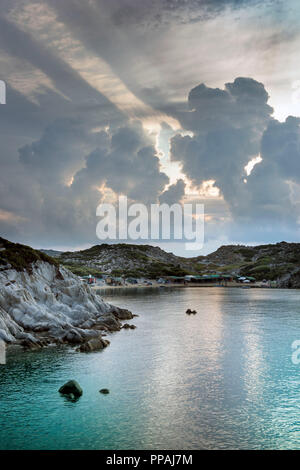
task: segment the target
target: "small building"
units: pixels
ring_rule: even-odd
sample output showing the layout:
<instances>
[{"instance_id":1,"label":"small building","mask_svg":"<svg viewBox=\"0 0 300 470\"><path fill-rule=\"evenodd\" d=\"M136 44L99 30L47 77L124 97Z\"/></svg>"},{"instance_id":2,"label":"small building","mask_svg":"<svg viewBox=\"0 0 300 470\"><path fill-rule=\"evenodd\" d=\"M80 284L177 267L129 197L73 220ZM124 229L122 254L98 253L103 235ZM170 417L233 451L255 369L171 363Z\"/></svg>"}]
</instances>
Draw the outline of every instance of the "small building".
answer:
<instances>
[{"instance_id":1,"label":"small building","mask_svg":"<svg viewBox=\"0 0 300 470\"><path fill-rule=\"evenodd\" d=\"M89 284L95 284L97 282L96 278L91 275L87 275L89 276L84 276L80 278L83 281Z\"/></svg>"},{"instance_id":2,"label":"small building","mask_svg":"<svg viewBox=\"0 0 300 470\"><path fill-rule=\"evenodd\" d=\"M195 280L195 276L191 275L185 275L185 281L188 282L192 282L190 281Z\"/></svg>"},{"instance_id":3,"label":"small building","mask_svg":"<svg viewBox=\"0 0 300 470\"><path fill-rule=\"evenodd\" d=\"M256 279L254 277L250 276L240 276L242 277L238 277L237 281L241 283L252 283L256 282Z\"/></svg>"},{"instance_id":4,"label":"small building","mask_svg":"<svg viewBox=\"0 0 300 470\"><path fill-rule=\"evenodd\" d=\"M227 282L232 282L235 278L235 276L231 274L213 273L215 274L207 274L191 276L185 276L186 282L191 283L204 284L208 284L227 285Z\"/></svg>"},{"instance_id":5,"label":"small building","mask_svg":"<svg viewBox=\"0 0 300 470\"><path fill-rule=\"evenodd\" d=\"M126 278L126 282L130 283L131 284L138 284L138 280L136 278L128 277L130 278Z\"/></svg>"},{"instance_id":6,"label":"small building","mask_svg":"<svg viewBox=\"0 0 300 470\"><path fill-rule=\"evenodd\" d=\"M167 282L178 284L185 284L185 277L183 276L167 276L164 278L168 281Z\"/></svg>"},{"instance_id":7,"label":"small building","mask_svg":"<svg viewBox=\"0 0 300 470\"><path fill-rule=\"evenodd\" d=\"M107 277L105 281L106 281L106 284L113 286L120 286L124 285L124 279L121 277L116 277L110 276L112 277Z\"/></svg>"}]
</instances>

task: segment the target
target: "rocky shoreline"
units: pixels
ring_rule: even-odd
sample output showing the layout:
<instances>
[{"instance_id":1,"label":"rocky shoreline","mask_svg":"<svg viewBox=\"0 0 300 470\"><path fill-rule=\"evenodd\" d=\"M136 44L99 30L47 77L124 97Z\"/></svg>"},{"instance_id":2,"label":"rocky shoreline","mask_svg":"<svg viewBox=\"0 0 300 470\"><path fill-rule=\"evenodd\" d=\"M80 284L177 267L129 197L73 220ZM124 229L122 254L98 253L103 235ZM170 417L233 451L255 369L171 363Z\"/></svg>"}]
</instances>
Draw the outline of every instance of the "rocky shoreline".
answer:
<instances>
[{"instance_id":1,"label":"rocky shoreline","mask_svg":"<svg viewBox=\"0 0 300 470\"><path fill-rule=\"evenodd\" d=\"M43 261L37 261L32 263L29 270L23 270L19 271L7 265L0 268L0 338L8 345L18 345L26 349L37 349L54 344L61 345L66 344L71 345L82 351L88 351L102 349L110 343L102 336L107 332L119 331L122 327L122 321L133 319L133 314L129 311L107 303L76 276L63 267Z\"/></svg>"}]
</instances>

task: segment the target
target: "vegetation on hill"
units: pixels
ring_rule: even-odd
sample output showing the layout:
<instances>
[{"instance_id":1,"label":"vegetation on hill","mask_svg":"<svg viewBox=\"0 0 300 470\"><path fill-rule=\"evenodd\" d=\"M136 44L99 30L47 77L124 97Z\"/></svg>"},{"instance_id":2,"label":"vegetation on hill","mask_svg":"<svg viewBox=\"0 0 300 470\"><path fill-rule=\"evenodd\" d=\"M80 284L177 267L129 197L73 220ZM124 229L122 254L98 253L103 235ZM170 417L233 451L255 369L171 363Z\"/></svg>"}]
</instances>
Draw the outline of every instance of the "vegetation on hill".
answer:
<instances>
[{"instance_id":1,"label":"vegetation on hill","mask_svg":"<svg viewBox=\"0 0 300 470\"><path fill-rule=\"evenodd\" d=\"M100 277L104 274L100 269L97 269L89 267L82 265L70 264L64 263L64 267L68 269L74 274L81 277L90 275L101 278Z\"/></svg>"},{"instance_id":2,"label":"vegetation on hill","mask_svg":"<svg viewBox=\"0 0 300 470\"><path fill-rule=\"evenodd\" d=\"M77 252L65 252L60 257L60 261L76 274L83 275L89 273L97 276L100 272L116 276L157 278L161 276L183 276L187 274L203 274L219 272L244 276L251 276L258 280L280 280L300 270L300 243L290 243L282 242L272 245L249 246L235 245L221 246L218 250L206 256L200 256L193 258L182 258L166 252L157 247L149 245L117 244L103 244L94 246L88 249Z\"/></svg>"},{"instance_id":3,"label":"vegetation on hill","mask_svg":"<svg viewBox=\"0 0 300 470\"><path fill-rule=\"evenodd\" d=\"M199 274L222 273L253 277L258 281L265 279L279 281L279 285L290 287L299 283L300 273L300 243L289 243L283 242L272 245L249 246L233 245L223 246L209 255L190 258L179 257L151 245L117 244L106 244L96 245L88 249L75 252L67 252L61 253L53 251L57 257L53 258L47 254L52 250L39 251L27 246L10 242L0 237L0 264L10 266L18 271L26 270L31 272L31 264L37 261L45 261L56 266L62 264L75 274L80 276L91 275L100 277L104 274L109 274L115 276L157 278L161 276L183 276L187 274Z\"/></svg>"},{"instance_id":4,"label":"vegetation on hill","mask_svg":"<svg viewBox=\"0 0 300 470\"><path fill-rule=\"evenodd\" d=\"M269 280L281 280L300 270L300 243L291 243L281 242L273 245L245 246L233 245L223 246L214 252L204 257L199 257L202 263L206 261L207 265L219 265L219 270L226 272L233 272L243 276L252 276L259 281L264 279Z\"/></svg>"},{"instance_id":5,"label":"vegetation on hill","mask_svg":"<svg viewBox=\"0 0 300 470\"><path fill-rule=\"evenodd\" d=\"M94 246L86 250L75 252L66 252L61 254L60 259L61 263L63 264L76 274L84 275L88 272L93 275L97 276L99 272L116 276L156 278L165 275L183 276L191 272L197 272L193 265L189 260L175 256L171 253L167 253L158 247L154 247L150 245L135 245L122 243L120 244L103 244Z\"/></svg>"},{"instance_id":6,"label":"vegetation on hill","mask_svg":"<svg viewBox=\"0 0 300 470\"><path fill-rule=\"evenodd\" d=\"M5 239L0 237L0 264L5 266L10 265L11 268L20 271L25 271L31 272L31 267L34 262L38 261L42 261L47 262L58 267L59 266L59 262L51 257L44 253L34 249L28 246L17 243L13 243Z\"/></svg>"}]
</instances>

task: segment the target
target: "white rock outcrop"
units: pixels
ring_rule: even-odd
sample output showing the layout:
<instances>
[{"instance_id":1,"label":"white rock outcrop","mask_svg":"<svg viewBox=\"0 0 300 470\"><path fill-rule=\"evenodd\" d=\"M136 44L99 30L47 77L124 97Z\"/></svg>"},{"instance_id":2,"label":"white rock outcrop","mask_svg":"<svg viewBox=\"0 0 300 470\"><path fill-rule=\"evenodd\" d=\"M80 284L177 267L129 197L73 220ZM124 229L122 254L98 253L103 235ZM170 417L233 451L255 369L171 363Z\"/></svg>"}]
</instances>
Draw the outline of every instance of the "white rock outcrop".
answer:
<instances>
[{"instance_id":1,"label":"white rock outcrop","mask_svg":"<svg viewBox=\"0 0 300 470\"><path fill-rule=\"evenodd\" d=\"M119 330L121 325L119 320L132 318L132 314L127 310L118 308L106 303L76 276L62 266L58 267L43 261L36 261L32 265L30 270L19 271L5 268L0 273L0 338L7 343L17 343L27 346L42 346L51 342L79 344L101 336L100 330Z\"/></svg>"}]
</instances>

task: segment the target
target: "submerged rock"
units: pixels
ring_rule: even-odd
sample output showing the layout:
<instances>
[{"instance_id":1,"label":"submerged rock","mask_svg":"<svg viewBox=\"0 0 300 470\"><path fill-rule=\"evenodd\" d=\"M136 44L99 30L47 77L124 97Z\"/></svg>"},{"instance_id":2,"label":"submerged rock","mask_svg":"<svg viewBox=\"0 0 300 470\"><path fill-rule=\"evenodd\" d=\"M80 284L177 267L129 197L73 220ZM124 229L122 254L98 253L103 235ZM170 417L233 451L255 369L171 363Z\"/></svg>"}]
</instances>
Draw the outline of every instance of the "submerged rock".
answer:
<instances>
[{"instance_id":1,"label":"submerged rock","mask_svg":"<svg viewBox=\"0 0 300 470\"><path fill-rule=\"evenodd\" d=\"M72 398L72 394L76 399L76 397L80 397L83 393L83 391L78 382L74 380L70 380L61 387L60 386L59 393L66 395Z\"/></svg>"},{"instance_id":2,"label":"submerged rock","mask_svg":"<svg viewBox=\"0 0 300 470\"><path fill-rule=\"evenodd\" d=\"M110 393L109 389L105 388L102 389L98 391L102 394L109 394Z\"/></svg>"}]
</instances>

